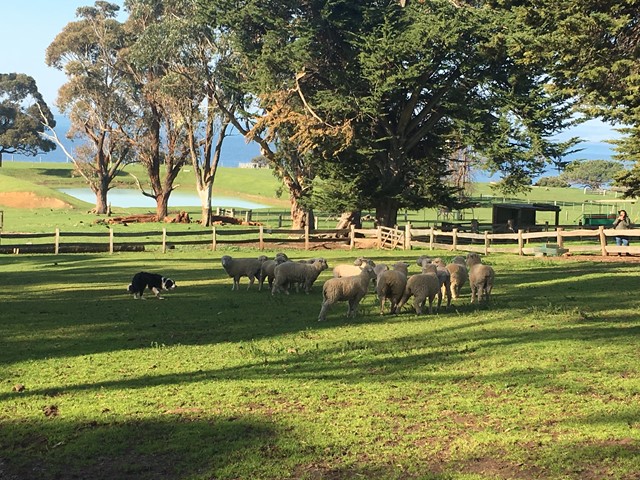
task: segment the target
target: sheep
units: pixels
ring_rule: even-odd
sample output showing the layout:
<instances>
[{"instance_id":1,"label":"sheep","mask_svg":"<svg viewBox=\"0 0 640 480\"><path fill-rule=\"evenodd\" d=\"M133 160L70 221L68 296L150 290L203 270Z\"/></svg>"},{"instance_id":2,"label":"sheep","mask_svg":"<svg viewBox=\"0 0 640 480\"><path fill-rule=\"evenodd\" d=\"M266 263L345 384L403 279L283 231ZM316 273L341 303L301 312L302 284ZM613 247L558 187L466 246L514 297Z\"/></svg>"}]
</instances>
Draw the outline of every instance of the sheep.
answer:
<instances>
[{"instance_id":1,"label":"sheep","mask_svg":"<svg viewBox=\"0 0 640 480\"><path fill-rule=\"evenodd\" d=\"M362 257L358 257L352 265L346 264L342 264L336 265L333 269L333 277L336 278L343 277L347 277L359 275L364 265L369 265L374 268L376 263L371 260Z\"/></svg>"},{"instance_id":2,"label":"sheep","mask_svg":"<svg viewBox=\"0 0 640 480\"><path fill-rule=\"evenodd\" d=\"M423 262L422 273L435 273L440 283L442 294L447 300L447 309L451 304L452 293L451 286L451 278L450 271L446 267L443 260L439 258L436 258L430 263Z\"/></svg>"},{"instance_id":3,"label":"sheep","mask_svg":"<svg viewBox=\"0 0 640 480\"><path fill-rule=\"evenodd\" d=\"M429 303L429 314L433 314L433 300L438 296L437 309L438 311L442 302L442 290L440 280L434 272L413 275L408 278L403 296L398 306L399 311L410 297L414 295L414 307L416 314L421 315L423 311L427 298Z\"/></svg>"},{"instance_id":4,"label":"sheep","mask_svg":"<svg viewBox=\"0 0 640 480\"><path fill-rule=\"evenodd\" d=\"M385 264L376 264L375 267L373 267L376 277L376 278L384 271L390 270L389 269L389 267Z\"/></svg>"},{"instance_id":5,"label":"sheep","mask_svg":"<svg viewBox=\"0 0 640 480\"><path fill-rule=\"evenodd\" d=\"M332 305L339 301L348 301L348 308L347 317L356 316L359 303L368 291L369 284L375 277L375 273L371 265L365 264L358 275L346 277L335 277L326 281L323 286L323 300L321 309L318 317L318 321L325 321L327 312Z\"/></svg>"},{"instance_id":6,"label":"sheep","mask_svg":"<svg viewBox=\"0 0 640 480\"><path fill-rule=\"evenodd\" d=\"M421 268L428 264L430 264L432 263L432 259L428 256L424 255L422 255L418 257L417 256L416 263Z\"/></svg>"},{"instance_id":7,"label":"sheep","mask_svg":"<svg viewBox=\"0 0 640 480\"><path fill-rule=\"evenodd\" d=\"M468 273L466 265L461 265L458 263L449 263L446 267L450 274L450 283L451 295L453 299L459 298L461 289L465 284L468 280Z\"/></svg>"},{"instance_id":8,"label":"sheep","mask_svg":"<svg viewBox=\"0 0 640 480\"><path fill-rule=\"evenodd\" d=\"M381 305L380 314L384 314L384 304L388 298L390 302L390 314L396 314L398 304L402 298L406 285L408 273L408 264L405 262L398 262L393 265L393 269L384 271L377 277L376 290Z\"/></svg>"},{"instance_id":9,"label":"sheep","mask_svg":"<svg viewBox=\"0 0 640 480\"><path fill-rule=\"evenodd\" d=\"M451 261L451 263L458 264L459 264L466 267L466 261L465 257L461 256L455 256Z\"/></svg>"},{"instance_id":10,"label":"sheep","mask_svg":"<svg viewBox=\"0 0 640 480\"><path fill-rule=\"evenodd\" d=\"M249 284L246 290L249 290L253 283L255 278L259 278L261 264L269 258L263 255L262 255L257 258L237 258L235 259L228 255L221 256L221 262L224 269L229 276L233 278L232 290L239 290L239 279L244 276L249 277Z\"/></svg>"},{"instance_id":11,"label":"sheep","mask_svg":"<svg viewBox=\"0 0 640 480\"><path fill-rule=\"evenodd\" d=\"M322 271L329 268L325 259L318 259L312 264L296 262L285 262L275 267L274 274L274 279L272 289L272 295L281 290L288 295L290 285L296 282L296 291L299 284L303 285L305 291L308 295L312 285Z\"/></svg>"},{"instance_id":12,"label":"sheep","mask_svg":"<svg viewBox=\"0 0 640 480\"><path fill-rule=\"evenodd\" d=\"M488 302L493 287L495 275L494 269L491 266L483 264L480 256L476 253L471 252L467 256L466 262L469 268L469 282L471 290L471 303L483 301L483 299Z\"/></svg>"},{"instance_id":13,"label":"sheep","mask_svg":"<svg viewBox=\"0 0 640 480\"><path fill-rule=\"evenodd\" d=\"M267 260L262 263L260 271L259 280L259 286L258 290L261 291L263 286L264 280L267 279L270 290L272 286L275 273L274 272L276 266L289 260L286 254L282 253L277 253L273 260Z\"/></svg>"}]
</instances>

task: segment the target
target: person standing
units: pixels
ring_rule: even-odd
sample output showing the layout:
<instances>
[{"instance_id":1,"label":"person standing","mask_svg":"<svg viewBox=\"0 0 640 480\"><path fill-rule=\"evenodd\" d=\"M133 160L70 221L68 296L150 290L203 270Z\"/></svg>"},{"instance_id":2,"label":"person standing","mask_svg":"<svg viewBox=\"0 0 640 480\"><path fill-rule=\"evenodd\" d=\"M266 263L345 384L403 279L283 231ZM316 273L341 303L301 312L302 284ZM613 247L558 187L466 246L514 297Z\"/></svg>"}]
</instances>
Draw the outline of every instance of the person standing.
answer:
<instances>
[{"instance_id":1,"label":"person standing","mask_svg":"<svg viewBox=\"0 0 640 480\"><path fill-rule=\"evenodd\" d=\"M625 210L620 210L616 219L613 223L612 228L616 230L626 230L631 228L631 222ZM629 246L629 238L626 236L616 235L616 246ZM620 253L617 254L620 255Z\"/></svg>"}]
</instances>

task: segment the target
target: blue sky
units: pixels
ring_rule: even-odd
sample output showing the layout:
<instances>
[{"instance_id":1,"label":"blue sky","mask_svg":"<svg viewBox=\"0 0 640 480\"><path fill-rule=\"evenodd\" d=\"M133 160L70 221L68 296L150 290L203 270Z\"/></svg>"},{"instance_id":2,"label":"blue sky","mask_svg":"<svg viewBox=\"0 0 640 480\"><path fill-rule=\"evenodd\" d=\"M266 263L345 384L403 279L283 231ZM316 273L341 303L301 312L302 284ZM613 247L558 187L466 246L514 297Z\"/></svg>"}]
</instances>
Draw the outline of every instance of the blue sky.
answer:
<instances>
[{"instance_id":1,"label":"blue sky","mask_svg":"<svg viewBox=\"0 0 640 480\"><path fill-rule=\"evenodd\" d=\"M58 89L66 80L63 73L45 65L45 50L67 23L75 20L76 9L81 6L94 5L93 0L3 0L0 9L3 20L3 39L15 39L15 48L5 42L0 51L0 72L7 73L14 72L25 73L35 78L39 89L48 105L54 109ZM577 158L602 158L608 155L608 147L601 142L617 136L616 132L607 124L594 120L574 128L560 135L562 137L578 136L585 140L584 151L573 156ZM122 6L123 0L111 0L111 2Z\"/></svg>"},{"instance_id":2,"label":"blue sky","mask_svg":"<svg viewBox=\"0 0 640 480\"><path fill-rule=\"evenodd\" d=\"M49 67L45 63L45 52L47 47L62 30L67 23L76 20L75 13L77 8L83 6L94 5L94 0L4 0L0 5L0 14L2 18L2 28L3 44L0 50L0 71L4 73L24 73L33 77L36 81L39 89L48 105L53 108L55 103L58 88L65 82L66 78L62 72ZM113 3L122 6L122 0L109 0ZM15 39L15 45L11 45L8 39Z\"/></svg>"}]
</instances>

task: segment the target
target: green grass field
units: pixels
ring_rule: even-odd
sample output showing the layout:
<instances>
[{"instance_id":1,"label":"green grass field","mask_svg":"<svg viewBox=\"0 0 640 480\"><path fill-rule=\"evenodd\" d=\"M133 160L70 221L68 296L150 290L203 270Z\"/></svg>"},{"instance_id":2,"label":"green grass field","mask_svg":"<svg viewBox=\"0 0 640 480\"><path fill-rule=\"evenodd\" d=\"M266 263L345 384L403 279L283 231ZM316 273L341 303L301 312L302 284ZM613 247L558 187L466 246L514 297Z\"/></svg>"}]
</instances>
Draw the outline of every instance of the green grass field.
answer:
<instances>
[{"instance_id":1,"label":"green grass field","mask_svg":"<svg viewBox=\"0 0 640 480\"><path fill-rule=\"evenodd\" d=\"M0 480L72 480L350 479L492 480L497 479L637 479L640 471L640 329L637 263L580 261L495 254L484 259L496 270L496 284L490 305L471 305L468 285L453 306L434 315L416 316L408 304L400 315L381 315L373 292L362 301L359 317L347 320L344 302L333 307L326 322L318 322L322 283L332 275L323 271L311 294L271 295L268 291L246 290L247 278L235 292L219 261L222 254L253 258L262 252L234 247L213 251L198 246L161 253L155 250L137 253L58 255L1 255L0 265ZM70 208L4 208L5 230L40 231L56 225L95 229L89 206L62 196ZM21 164L5 164L0 171L0 192L34 191L40 196L58 198L54 188L69 174L44 166L32 171ZM293 259L326 256L331 267L364 254L379 263L411 262L410 273L419 272L414 259L421 254L450 258L447 251L285 251ZM133 274L144 269L172 277L179 286L163 300L134 301L125 290ZM227 192L240 194L248 176L257 175L254 191L267 198L278 183L264 171L231 169Z\"/></svg>"},{"instance_id":2,"label":"green grass field","mask_svg":"<svg viewBox=\"0 0 640 480\"><path fill-rule=\"evenodd\" d=\"M640 369L638 359L637 266L620 263L566 262L496 255L488 259L498 274L492 302L487 306L470 306L468 287L448 311L417 317L408 306L401 314L380 316L373 293L364 298L360 317L346 320L344 303L333 308L324 324L316 321L321 301L320 286L331 274L323 272L311 294L273 295L253 289L234 292L218 261L222 252L191 252L155 254L4 256L0 259L1 288L0 385L0 478L81 479L534 479L636 478L640 468ZM173 277L180 286L163 300L134 301L124 291L133 273L145 269ZM365 252L377 261L412 260L421 252ZM353 253L326 252L330 265L353 260ZM305 252L287 252L294 258L305 258ZM232 255L257 256L248 251Z\"/></svg>"}]
</instances>

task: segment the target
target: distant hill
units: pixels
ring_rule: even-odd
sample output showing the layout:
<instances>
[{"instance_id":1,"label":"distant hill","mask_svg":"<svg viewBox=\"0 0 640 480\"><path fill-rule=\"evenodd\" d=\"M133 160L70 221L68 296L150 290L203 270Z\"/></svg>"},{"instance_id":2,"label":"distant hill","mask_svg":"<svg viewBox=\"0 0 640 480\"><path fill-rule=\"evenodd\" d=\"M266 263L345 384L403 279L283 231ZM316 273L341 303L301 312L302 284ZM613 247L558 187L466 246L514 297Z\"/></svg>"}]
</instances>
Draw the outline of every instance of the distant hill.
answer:
<instances>
[{"instance_id":1,"label":"distant hill","mask_svg":"<svg viewBox=\"0 0 640 480\"><path fill-rule=\"evenodd\" d=\"M260 155L260 150L258 145L254 142L247 144L243 136L234 131L225 139L222 150L220 166L229 167L237 167L241 163L248 163L253 158ZM68 162L63 150L58 147L54 151L34 157L29 157L22 155L16 155L4 154L3 161L12 161ZM71 152L79 144L77 140L73 141L67 139L66 135L70 127L70 120L65 116L55 115L56 125L55 130L59 138L67 150Z\"/></svg>"}]
</instances>

